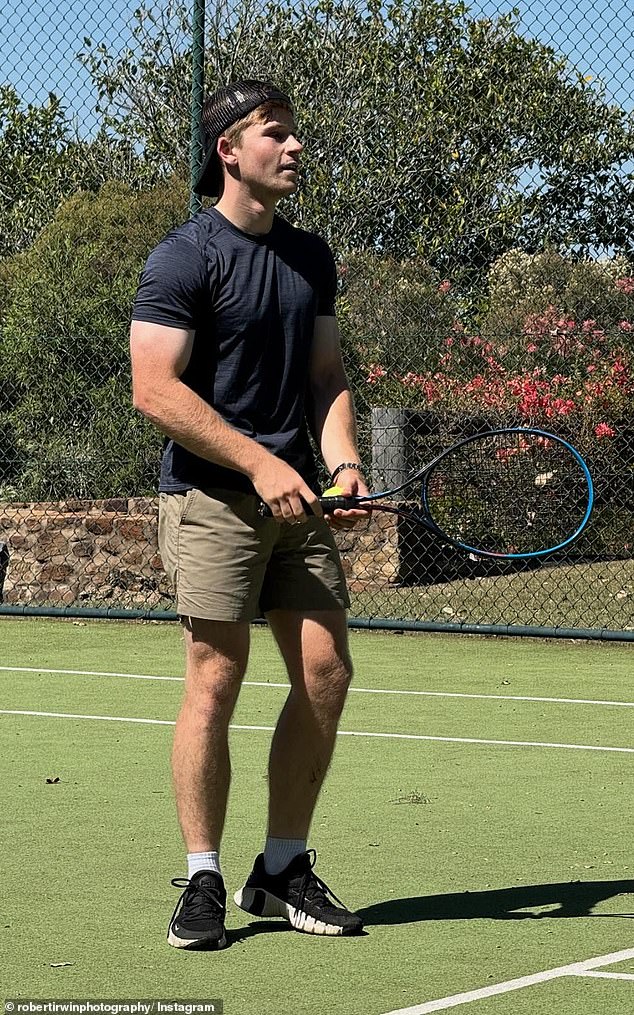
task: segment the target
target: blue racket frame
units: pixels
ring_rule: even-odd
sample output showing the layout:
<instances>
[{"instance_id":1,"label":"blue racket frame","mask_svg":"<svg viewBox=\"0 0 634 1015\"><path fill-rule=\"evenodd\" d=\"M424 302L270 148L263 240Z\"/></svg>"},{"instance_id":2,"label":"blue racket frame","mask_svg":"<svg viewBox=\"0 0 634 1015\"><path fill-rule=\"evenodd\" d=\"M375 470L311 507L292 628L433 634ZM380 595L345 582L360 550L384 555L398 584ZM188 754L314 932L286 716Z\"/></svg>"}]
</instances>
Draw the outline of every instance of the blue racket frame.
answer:
<instances>
[{"instance_id":1,"label":"blue racket frame","mask_svg":"<svg viewBox=\"0 0 634 1015\"><path fill-rule=\"evenodd\" d=\"M418 521L430 528L453 545L479 556L501 559L527 559L544 557L559 551L572 543L586 527L591 516L594 504L594 484L587 464L577 449L563 438L549 432L534 428L516 427L514 428L502 428L479 433L466 438L440 454L424 469L420 473L421 477L428 474L441 459L457 448L468 444L484 436L499 436L509 434L527 434L551 440L567 449L579 464L587 486L588 500L585 514L574 532L561 542L548 548L520 553L503 553L481 549L451 538L433 522L428 503L426 484L423 483L421 494L421 504L432 524L419 518ZM377 499L381 497L392 496L390 492L376 495ZM368 499L375 499L373 495Z\"/></svg>"}]
</instances>

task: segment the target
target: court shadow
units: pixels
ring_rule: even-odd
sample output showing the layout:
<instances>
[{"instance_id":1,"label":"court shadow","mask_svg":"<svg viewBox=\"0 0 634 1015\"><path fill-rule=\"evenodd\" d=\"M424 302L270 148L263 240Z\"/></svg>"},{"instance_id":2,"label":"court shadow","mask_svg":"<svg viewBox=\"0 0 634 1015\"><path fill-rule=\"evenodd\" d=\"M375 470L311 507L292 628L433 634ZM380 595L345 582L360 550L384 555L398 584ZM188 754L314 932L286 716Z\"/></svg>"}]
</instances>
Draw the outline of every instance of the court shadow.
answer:
<instances>
[{"instance_id":1,"label":"court shadow","mask_svg":"<svg viewBox=\"0 0 634 1015\"><path fill-rule=\"evenodd\" d=\"M278 932L297 933L287 921L262 920L257 922L250 923L247 927L226 930L227 943L227 947L241 942L262 933L273 933ZM358 937L368 936L363 931Z\"/></svg>"},{"instance_id":2,"label":"court shadow","mask_svg":"<svg viewBox=\"0 0 634 1015\"><path fill-rule=\"evenodd\" d=\"M481 919L513 920L602 916L634 917L634 880L583 881L512 887L486 891L453 893L388 900L357 910L366 925L390 925L440 920L458 920ZM596 914L592 912L597 903L620 895L633 896L627 905L629 912L614 914ZM546 906L558 907L545 912L529 912Z\"/></svg>"},{"instance_id":3,"label":"court shadow","mask_svg":"<svg viewBox=\"0 0 634 1015\"><path fill-rule=\"evenodd\" d=\"M285 921L275 920L261 920L259 921L250 923L245 927L240 928L226 929L227 947L239 943L257 935L263 933L294 932L290 924Z\"/></svg>"}]
</instances>

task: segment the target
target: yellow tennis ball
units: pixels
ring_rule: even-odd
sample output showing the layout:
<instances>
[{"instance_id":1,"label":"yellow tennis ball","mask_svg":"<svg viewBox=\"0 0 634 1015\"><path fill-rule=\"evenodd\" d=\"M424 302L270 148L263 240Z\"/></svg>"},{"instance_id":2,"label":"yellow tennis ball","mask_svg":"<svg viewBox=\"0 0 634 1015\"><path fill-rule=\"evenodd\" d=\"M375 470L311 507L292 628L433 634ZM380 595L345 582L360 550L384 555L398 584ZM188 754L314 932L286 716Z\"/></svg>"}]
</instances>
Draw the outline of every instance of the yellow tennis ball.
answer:
<instances>
[{"instance_id":1,"label":"yellow tennis ball","mask_svg":"<svg viewBox=\"0 0 634 1015\"><path fill-rule=\"evenodd\" d=\"M326 490L325 489L323 496L339 496L344 494L344 490L338 486L334 486Z\"/></svg>"}]
</instances>

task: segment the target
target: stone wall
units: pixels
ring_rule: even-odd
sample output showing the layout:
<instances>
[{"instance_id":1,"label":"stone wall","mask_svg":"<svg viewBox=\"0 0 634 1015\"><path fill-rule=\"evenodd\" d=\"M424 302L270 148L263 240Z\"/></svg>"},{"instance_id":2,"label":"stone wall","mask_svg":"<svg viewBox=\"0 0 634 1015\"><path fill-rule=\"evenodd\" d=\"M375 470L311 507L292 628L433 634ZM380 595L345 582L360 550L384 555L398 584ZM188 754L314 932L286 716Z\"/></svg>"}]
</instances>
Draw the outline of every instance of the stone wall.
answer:
<instances>
[{"instance_id":1,"label":"stone wall","mask_svg":"<svg viewBox=\"0 0 634 1015\"><path fill-rule=\"evenodd\" d=\"M0 541L6 544L8 555L2 600L8 605L34 605L75 606L172 610L174 605L157 546L158 501L152 497L93 501L81 500L47 503L0 503ZM363 523L354 530L337 534L346 576L352 591L399 581L399 532L393 515L377 515L369 524Z\"/></svg>"},{"instance_id":2,"label":"stone wall","mask_svg":"<svg viewBox=\"0 0 634 1015\"><path fill-rule=\"evenodd\" d=\"M157 502L153 499L135 498L34 504L8 503L0 504L0 537L8 545L9 557L3 596L5 604L41 605L39 604L170 608L170 593L157 549Z\"/></svg>"}]
</instances>

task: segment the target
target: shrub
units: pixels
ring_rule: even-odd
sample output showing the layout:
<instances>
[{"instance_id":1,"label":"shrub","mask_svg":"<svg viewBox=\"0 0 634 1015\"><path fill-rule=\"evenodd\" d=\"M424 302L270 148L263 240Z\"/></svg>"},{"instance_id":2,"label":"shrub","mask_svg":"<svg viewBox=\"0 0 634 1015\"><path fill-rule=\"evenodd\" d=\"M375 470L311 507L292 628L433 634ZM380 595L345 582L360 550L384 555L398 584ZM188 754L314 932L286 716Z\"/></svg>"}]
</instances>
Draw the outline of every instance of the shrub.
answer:
<instances>
[{"instance_id":1,"label":"shrub","mask_svg":"<svg viewBox=\"0 0 634 1015\"><path fill-rule=\"evenodd\" d=\"M82 193L66 201L29 250L6 261L0 269L0 392L2 396L1 428L5 446L0 448L0 459L4 457L4 494L32 500L71 496L102 496L145 492L155 472L161 441L157 432L132 409L130 397L128 338L130 312L141 268L152 246L186 215L187 192L184 184L174 180L170 186L139 193L120 183L106 184L98 194Z\"/></svg>"},{"instance_id":2,"label":"shrub","mask_svg":"<svg viewBox=\"0 0 634 1015\"><path fill-rule=\"evenodd\" d=\"M632 410L634 406L634 276L622 258L604 262L572 262L550 252L532 257L515 252L500 259L491 270L485 309L469 328L461 316L449 284L437 284L432 303L432 276L428 275L425 297L434 309L431 328L424 327L425 305L418 304L419 332L406 313L419 299L420 283L408 281L413 300L405 289L399 291L400 304L385 312L373 295L369 278L346 291L356 296L358 308L346 307L350 321L363 320L368 336L363 352L357 342L358 366L357 402L366 420L361 429L366 457L371 455L369 408L382 406L413 409L406 417L406 471L476 426L523 425L540 427L571 439L586 457L596 485L597 506L592 527L575 548L580 553L591 547L601 556L631 556L634 487ZM383 321L393 322L388 339Z\"/></svg>"},{"instance_id":3,"label":"shrub","mask_svg":"<svg viewBox=\"0 0 634 1015\"><path fill-rule=\"evenodd\" d=\"M397 312L391 311L396 325L384 341L371 336L359 361L365 375L359 400L370 405L391 405L450 412L485 415L503 422L516 420L539 424L565 417L574 418L576 426L597 427L603 422L628 419L634 397L634 279L624 261L574 263L552 253L532 256L514 252L501 258L491 269L486 309L471 329L461 319L448 282L436 285L434 327L420 323L417 339L411 327L400 328ZM413 284L414 299L409 302L407 291L402 294L403 305L415 305L417 293ZM383 335L382 318L378 314L374 332ZM418 322L425 322L425 307L417 308ZM582 316L592 310L594 317Z\"/></svg>"},{"instance_id":4,"label":"shrub","mask_svg":"<svg viewBox=\"0 0 634 1015\"><path fill-rule=\"evenodd\" d=\"M388 400L380 404L407 405L411 403L410 392L400 384L400 378L412 372L432 371L437 369L447 335L451 333L457 312L450 283L442 279L421 259L412 259L403 263L371 253L350 255L339 269L341 289L338 305L338 315L345 355L360 404L378 404L371 398L371 388L378 381L382 381L381 390Z\"/></svg>"}]
</instances>

